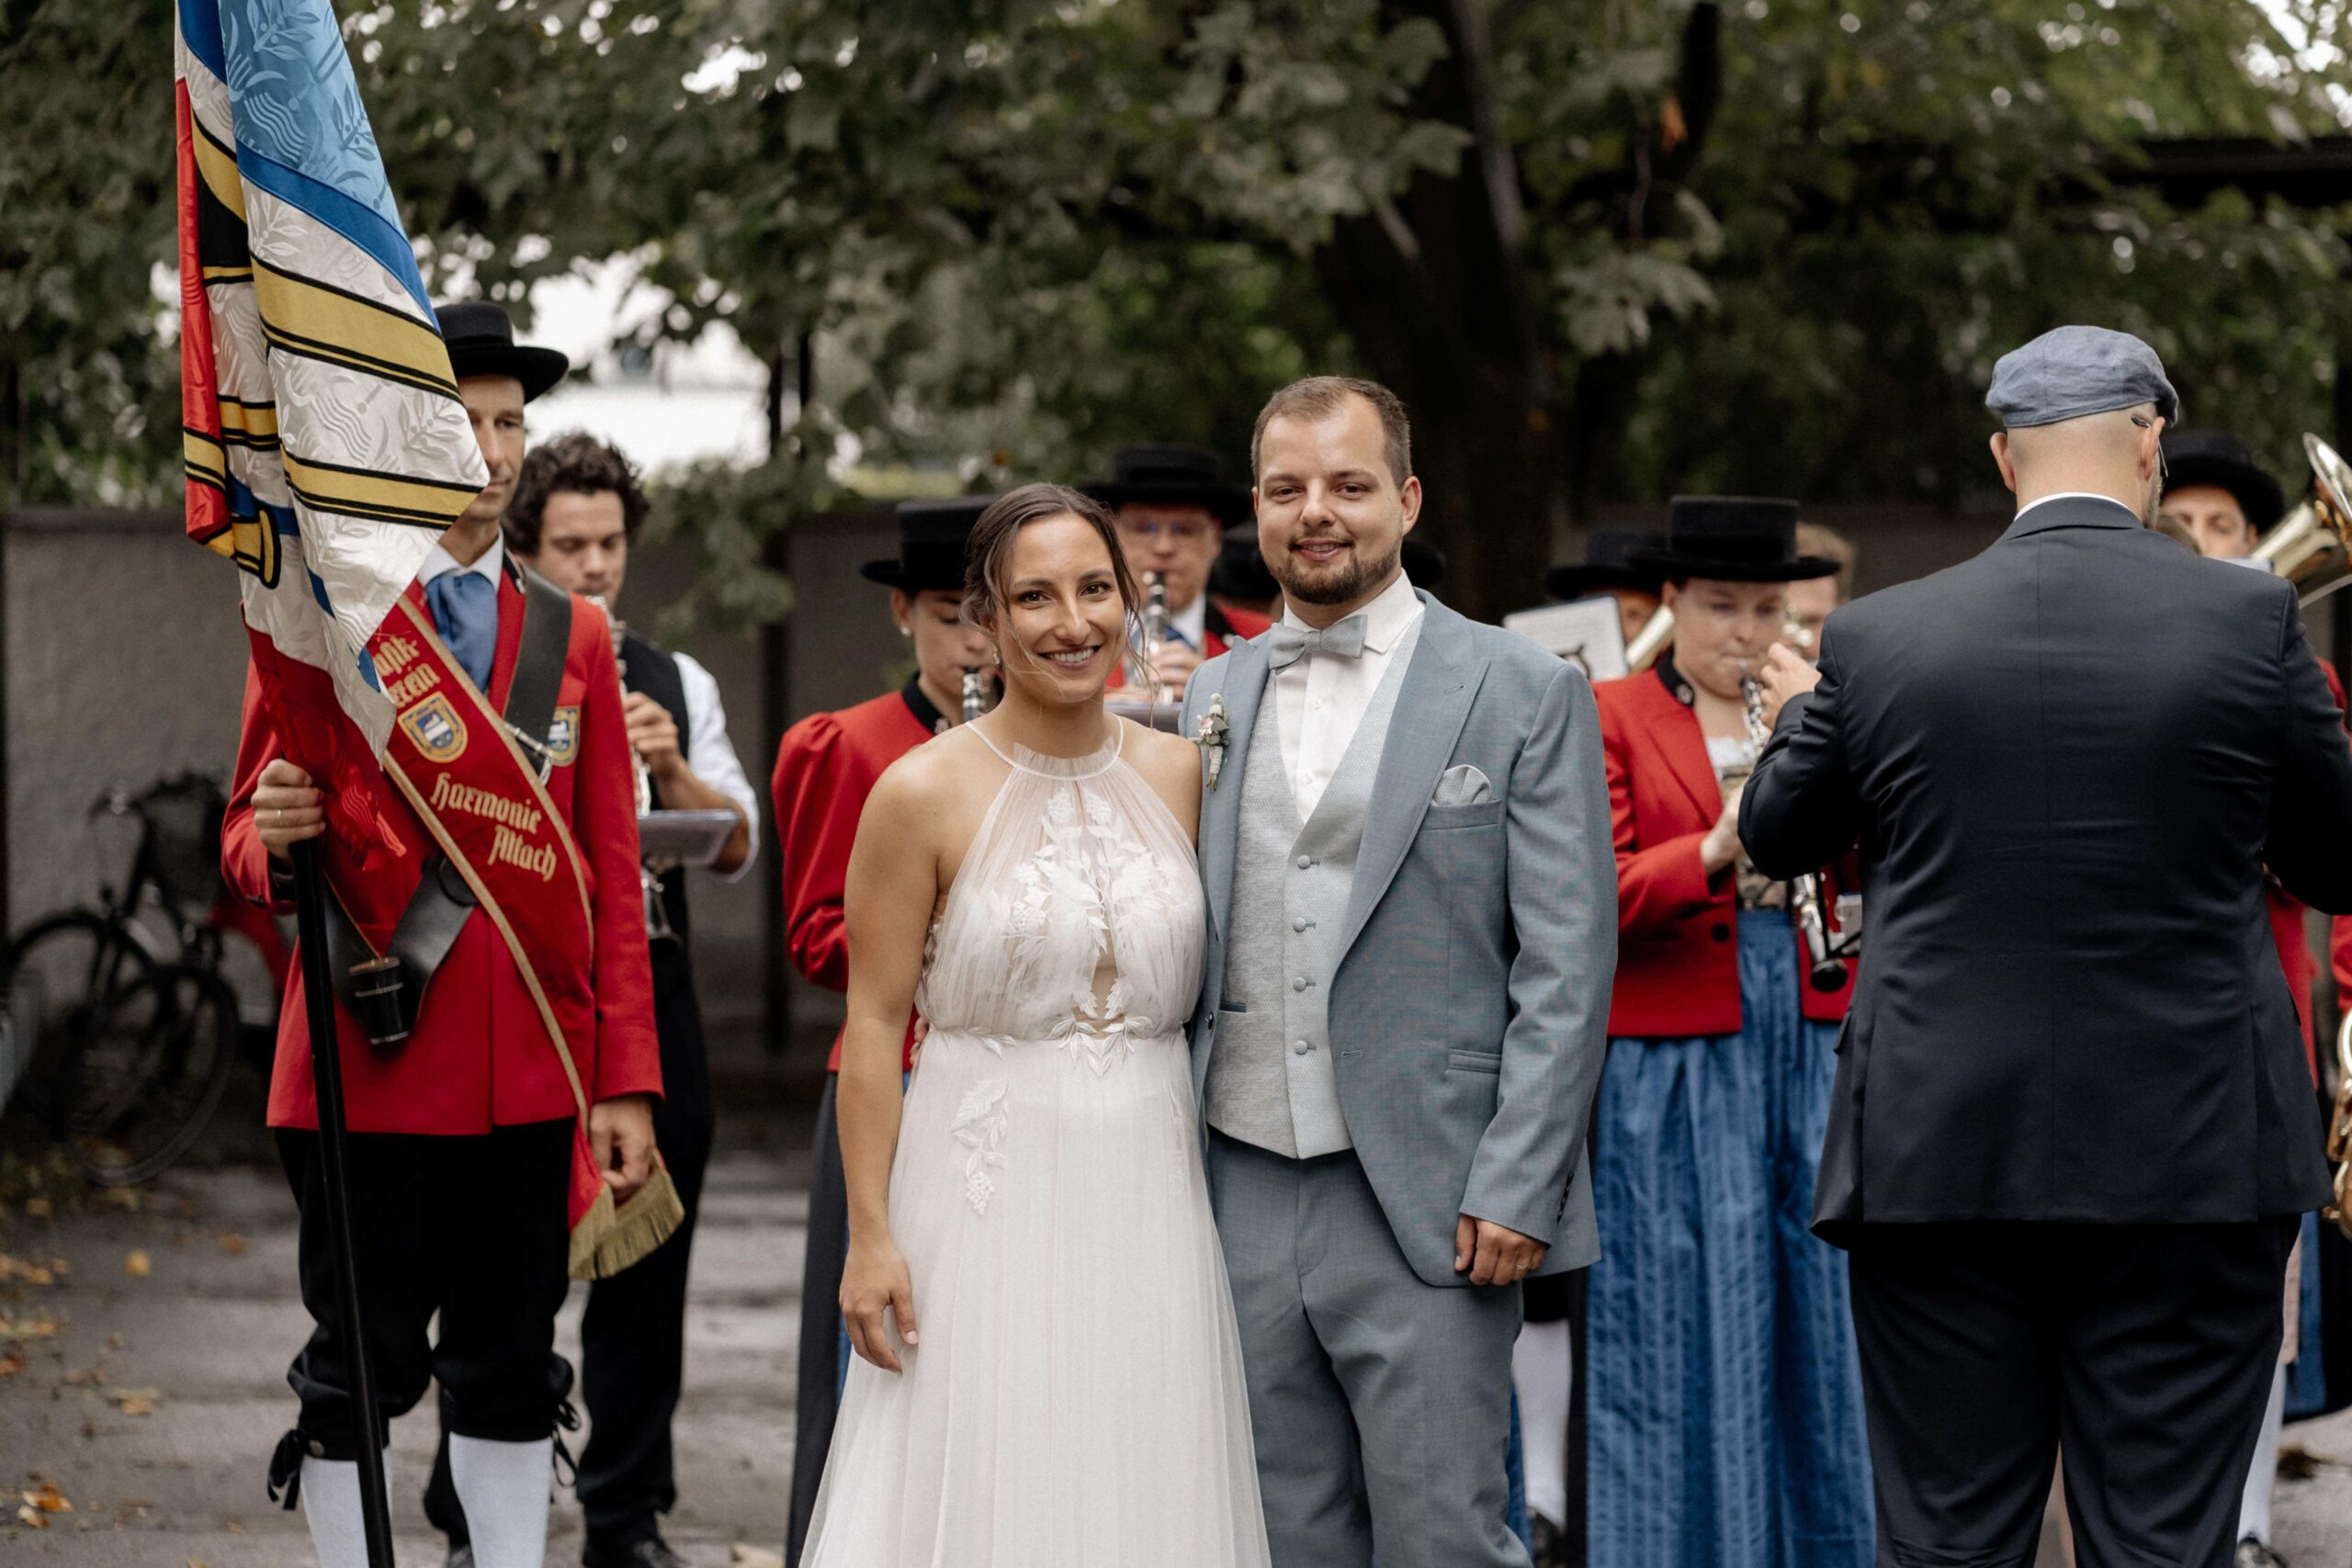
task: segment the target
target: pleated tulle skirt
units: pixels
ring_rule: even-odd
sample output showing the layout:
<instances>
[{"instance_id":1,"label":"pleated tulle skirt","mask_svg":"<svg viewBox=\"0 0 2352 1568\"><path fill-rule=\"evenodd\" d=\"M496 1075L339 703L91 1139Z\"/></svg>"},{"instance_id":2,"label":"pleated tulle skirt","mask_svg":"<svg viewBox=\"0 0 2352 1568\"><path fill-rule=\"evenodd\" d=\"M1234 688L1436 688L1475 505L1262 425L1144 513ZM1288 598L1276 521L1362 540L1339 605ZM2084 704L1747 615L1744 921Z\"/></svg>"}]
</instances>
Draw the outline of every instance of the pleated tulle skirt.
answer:
<instances>
[{"instance_id":1,"label":"pleated tulle skirt","mask_svg":"<svg viewBox=\"0 0 2352 1568\"><path fill-rule=\"evenodd\" d=\"M1728 1036L1611 1040L1600 1093L1593 1175L1601 1257L1590 1271L1587 1360L1589 1568L1867 1568L1875 1554L1871 1480L1845 1256L1810 1235L1809 1222L1835 1068L1836 1026L1803 1021L1792 927L1781 912L1742 911L1738 919L1744 1031Z\"/></svg>"},{"instance_id":2,"label":"pleated tulle skirt","mask_svg":"<svg viewBox=\"0 0 2352 1568\"><path fill-rule=\"evenodd\" d=\"M889 1190L893 1234L910 1268L921 1344L902 1351L902 1374L854 1360L803 1561L810 1568L1261 1568L1269 1562L1235 1320L1204 1178L1186 1046L1181 1034L1137 1042L987 1043L970 1034L933 1033L909 1090Z\"/></svg>"}]
</instances>

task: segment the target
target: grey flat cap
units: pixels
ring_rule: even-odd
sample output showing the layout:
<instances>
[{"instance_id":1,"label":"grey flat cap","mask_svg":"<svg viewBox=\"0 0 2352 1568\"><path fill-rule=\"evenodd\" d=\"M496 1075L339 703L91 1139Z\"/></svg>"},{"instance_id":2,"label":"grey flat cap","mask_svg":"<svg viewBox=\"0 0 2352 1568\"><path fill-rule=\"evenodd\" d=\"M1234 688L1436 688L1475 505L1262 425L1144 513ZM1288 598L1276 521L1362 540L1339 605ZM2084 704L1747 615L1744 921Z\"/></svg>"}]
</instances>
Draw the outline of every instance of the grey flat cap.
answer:
<instances>
[{"instance_id":1,"label":"grey flat cap","mask_svg":"<svg viewBox=\"0 0 2352 1568\"><path fill-rule=\"evenodd\" d=\"M2134 335L2098 327L2070 325L2054 329L2002 356L1996 363L1985 404L2010 429L2042 425L2152 402L2169 426L2179 423L2179 400L2154 350Z\"/></svg>"}]
</instances>

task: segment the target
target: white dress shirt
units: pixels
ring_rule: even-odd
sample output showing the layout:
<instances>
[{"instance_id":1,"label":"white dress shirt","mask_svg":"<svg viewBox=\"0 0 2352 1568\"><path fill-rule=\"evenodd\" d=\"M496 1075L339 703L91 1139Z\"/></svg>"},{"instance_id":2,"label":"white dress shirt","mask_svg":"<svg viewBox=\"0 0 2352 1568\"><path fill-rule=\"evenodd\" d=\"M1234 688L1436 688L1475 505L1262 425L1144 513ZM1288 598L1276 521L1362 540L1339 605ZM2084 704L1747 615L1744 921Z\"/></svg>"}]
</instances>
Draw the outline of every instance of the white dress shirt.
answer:
<instances>
[{"instance_id":1,"label":"white dress shirt","mask_svg":"<svg viewBox=\"0 0 2352 1568\"><path fill-rule=\"evenodd\" d=\"M1188 606L1181 611L1171 611L1168 621L1172 633L1195 653L1204 652L1206 632L1205 618L1209 597L1204 592Z\"/></svg>"},{"instance_id":2,"label":"white dress shirt","mask_svg":"<svg viewBox=\"0 0 2352 1568\"><path fill-rule=\"evenodd\" d=\"M722 881L736 882L747 873L756 856L759 840L759 816L756 799L728 734L726 716L716 679L693 657L681 652L671 654L678 668L685 697L688 739L685 764L700 781L739 806L749 828L745 861L733 871L721 874Z\"/></svg>"},{"instance_id":3,"label":"white dress shirt","mask_svg":"<svg viewBox=\"0 0 2352 1568\"><path fill-rule=\"evenodd\" d=\"M491 544L473 562L461 566L442 543L435 544L418 570L417 580L420 584L428 583L447 573L454 571L470 571L487 578L495 587L502 574L505 551L502 536L494 536Z\"/></svg>"},{"instance_id":4,"label":"white dress shirt","mask_svg":"<svg viewBox=\"0 0 2352 1568\"><path fill-rule=\"evenodd\" d=\"M2041 497L2018 509L2016 515L2021 517L2028 512L2052 502L2072 499L2086 499L2102 501L2130 513L2132 509L2114 496L2098 492L2054 492Z\"/></svg>"},{"instance_id":5,"label":"white dress shirt","mask_svg":"<svg viewBox=\"0 0 2352 1568\"><path fill-rule=\"evenodd\" d=\"M1354 660L1326 653L1309 653L1273 673L1276 716L1283 761L1302 821L1311 816L1353 739L1364 710L1396 657L1409 657L1425 610L1408 579L1401 573L1360 613L1367 617L1364 652ZM1303 630L1311 629L1285 604L1283 623Z\"/></svg>"}]
</instances>

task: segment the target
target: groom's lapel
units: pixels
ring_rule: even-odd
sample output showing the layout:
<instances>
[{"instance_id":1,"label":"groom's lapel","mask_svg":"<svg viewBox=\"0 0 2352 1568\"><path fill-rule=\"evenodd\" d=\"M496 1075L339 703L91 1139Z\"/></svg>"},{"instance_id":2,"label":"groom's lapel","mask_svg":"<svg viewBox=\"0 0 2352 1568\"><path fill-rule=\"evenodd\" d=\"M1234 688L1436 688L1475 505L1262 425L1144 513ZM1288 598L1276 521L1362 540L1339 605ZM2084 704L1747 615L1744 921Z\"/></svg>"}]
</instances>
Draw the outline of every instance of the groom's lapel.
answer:
<instances>
[{"instance_id":1,"label":"groom's lapel","mask_svg":"<svg viewBox=\"0 0 2352 1568\"><path fill-rule=\"evenodd\" d=\"M1228 928L1244 777L1250 740L1267 684L1269 666L1264 649L1254 640L1237 643L1225 654L1225 673L1216 691L1224 698L1227 727L1226 749L1216 788L1206 793L1203 833L1204 878L1212 926L1220 938Z\"/></svg>"},{"instance_id":2,"label":"groom's lapel","mask_svg":"<svg viewBox=\"0 0 2352 1568\"><path fill-rule=\"evenodd\" d=\"M1342 962L1405 859L1458 738L1487 667L1468 635L1469 622L1423 592L1426 608L1416 645L1396 697L1365 818L1349 903L1337 951Z\"/></svg>"}]
</instances>

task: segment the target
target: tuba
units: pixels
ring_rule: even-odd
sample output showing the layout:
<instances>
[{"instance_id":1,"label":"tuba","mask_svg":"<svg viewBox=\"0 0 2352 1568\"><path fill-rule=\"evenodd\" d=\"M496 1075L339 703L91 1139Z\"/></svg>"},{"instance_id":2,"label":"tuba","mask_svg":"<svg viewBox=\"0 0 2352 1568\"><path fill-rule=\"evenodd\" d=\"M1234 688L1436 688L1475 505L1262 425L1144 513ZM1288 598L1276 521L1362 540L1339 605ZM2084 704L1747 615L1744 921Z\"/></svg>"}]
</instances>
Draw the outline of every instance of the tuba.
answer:
<instances>
[{"instance_id":1,"label":"tuba","mask_svg":"<svg viewBox=\"0 0 2352 1568\"><path fill-rule=\"evenodd\" d=\"M2305 607L2352 583L2352 468L2317 434L2306 433L2302 440L2314 479L2311 497L2274 525L2251 553L2251 558L2267 563L2276 574L2293 582Z\"/></svg>"}]
</instances>

